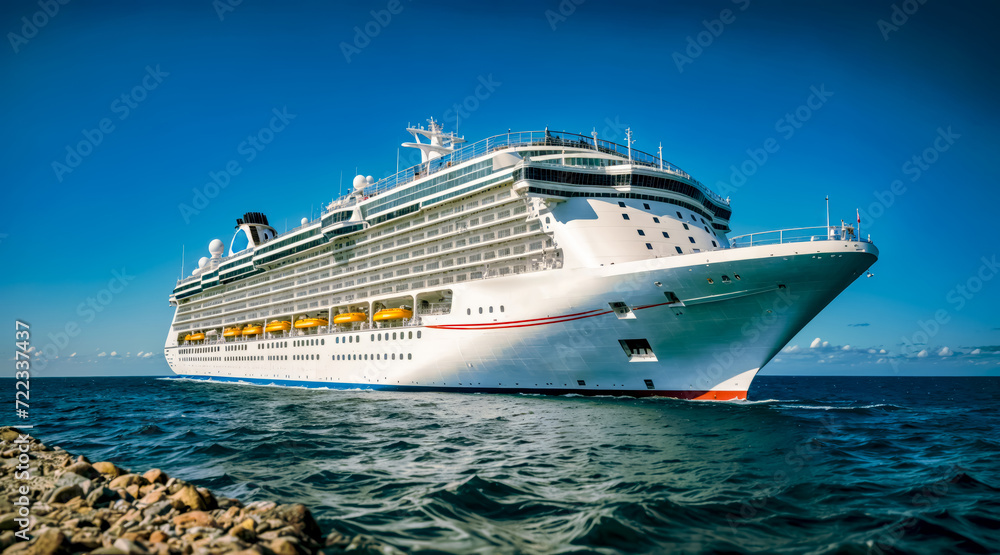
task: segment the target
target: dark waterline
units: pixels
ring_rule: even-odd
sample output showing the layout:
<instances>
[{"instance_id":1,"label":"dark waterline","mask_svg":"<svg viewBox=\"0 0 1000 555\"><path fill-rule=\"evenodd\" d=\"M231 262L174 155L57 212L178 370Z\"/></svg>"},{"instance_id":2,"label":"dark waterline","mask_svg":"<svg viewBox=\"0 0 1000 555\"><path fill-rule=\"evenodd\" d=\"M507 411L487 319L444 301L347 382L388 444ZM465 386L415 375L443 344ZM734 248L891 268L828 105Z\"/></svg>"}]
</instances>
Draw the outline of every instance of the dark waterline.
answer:
<instances>
[{"instance_id":1,"label":"dark waterline","mask_svg":"<svg viewBox=\"0 0 1000 555\"><path fill-rule=\"evenodd\" d=\"M757 378L746 402L719 403L650 399L310 390L135 377L40 379L32 381L32 423L43 442L138 470L155 467L242 500L268 499L308 504L324 528L369 533L409 551L535 553L742 552L825 553L1000 553L1000 378Z\"/></svg>"}]
</instances>

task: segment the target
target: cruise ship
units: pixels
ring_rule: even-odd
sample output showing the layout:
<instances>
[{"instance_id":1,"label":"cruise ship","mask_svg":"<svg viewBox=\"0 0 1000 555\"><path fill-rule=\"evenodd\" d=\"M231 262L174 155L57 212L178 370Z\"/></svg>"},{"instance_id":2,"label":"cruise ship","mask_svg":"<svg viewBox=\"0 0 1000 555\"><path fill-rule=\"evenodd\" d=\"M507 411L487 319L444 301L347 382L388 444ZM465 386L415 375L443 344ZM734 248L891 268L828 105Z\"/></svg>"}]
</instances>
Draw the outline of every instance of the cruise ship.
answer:
<instances>
[{"instance_id":1,"label":"cruise ship","mask_svg":"<svg viewBox=\"0 0 1000 555\"><path fill-rule=\"evenodd\" d=\"M743 400L754 377L801 328L876 261L879 249L849 226L825 226L772 231L730 238L730 203L662 157L633 149L630 129L624 145L585 135L555 131L510 132L471 143L431 121L406 129L414 138L401 146L420 150L421 163L383 178L355 176L350 193L333 200L318 217L279 234L262 213L251 212L238 219L228 247L216 238L192 274L177 283L168 301L176 308L164 347L171 371L186 378L342 389L652 396L705 400Z\"/></svg>"}]
</instances>

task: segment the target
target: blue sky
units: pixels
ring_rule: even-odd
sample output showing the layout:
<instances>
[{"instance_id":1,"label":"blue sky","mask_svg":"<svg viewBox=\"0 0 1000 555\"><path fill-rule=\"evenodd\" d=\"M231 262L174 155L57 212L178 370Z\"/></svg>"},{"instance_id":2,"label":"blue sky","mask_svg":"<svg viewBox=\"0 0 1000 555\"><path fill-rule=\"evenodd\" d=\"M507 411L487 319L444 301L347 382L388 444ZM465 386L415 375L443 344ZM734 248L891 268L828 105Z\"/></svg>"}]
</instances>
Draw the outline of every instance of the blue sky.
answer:
<instances>
[{"instance_id":1,"label":"blue sky","mask_svg":"<svg viewBox=\"0 0 1000 555\"><path fill-rule=\"evenodd\" d=\"M629 125L640 149L654 153L661 140L666 157L732 200L734 234L823 224L827 193L834 221L854 219L856 207L866 212L862 228L882 250L872 278L859 280L798 335L765 373L1000 374L1000 295L992 208L997 205L997 41L995 4L958 2L768 2L757 0L661 3L599 2L350 2L179 1L171 3L15 1L0 6L3 132L0 154L0 254L7 260L0 281L3 321L22 319L32 324L34 346L51 354L42 374L167 373L161 350L172 313L166 299L180 271L182 244L189 272L214 237L228 242L235 218L247 211L264 211L279 230L319 211L357 171L379 177L394 171L404 126L433 116L471 141L507 131L545 128L590 133L621 142ZM203 204L197 196L214 177L228 185ZM246 142L272 124L267 145ZM764 160L759 149L771 138L779 148ZM0 357L13 358L13 340L0 345Z\"/></svg>"}]
</instances>

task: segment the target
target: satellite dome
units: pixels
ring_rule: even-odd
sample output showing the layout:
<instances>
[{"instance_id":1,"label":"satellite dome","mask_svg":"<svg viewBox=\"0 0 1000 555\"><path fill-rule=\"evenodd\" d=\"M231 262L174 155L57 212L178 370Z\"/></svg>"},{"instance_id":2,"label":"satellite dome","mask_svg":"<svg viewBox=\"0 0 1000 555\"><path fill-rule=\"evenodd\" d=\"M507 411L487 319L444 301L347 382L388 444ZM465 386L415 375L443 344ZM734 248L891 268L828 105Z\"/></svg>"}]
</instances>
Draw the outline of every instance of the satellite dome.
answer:
<instances>
[{"instance_id":1,"label":"satellite dome","mask_svg":"<svg viewBox=\"0 0 1000 555\"><path fill-rule=\"evenodd\" d=\"M353 186L356 191L360 191L366 186L367 182L365 177L361 175L357 175L353 180Z\"/></svg>"},{"instance_id":2,"label":"satellite dome","mask_svg":"<svg viewBox=\"0 0 1000 555\"><path fill-rule=\"evenodd\" d=\"M308 218L303 217L300 222L301 225L304 225L308 223Z\"/></svg>"},{"instance_id":3,"label":"satellite dome","mask_svg":"<svg viewBox=\"0 0 1000 555\"><path fill-rule=\"evenodd\" d=\"M224 245L222 241L218 239L215 239L210 242L209 249L210 253L214 259L221 256L224 250Z\"/></svg>"},{"instance_id":4,"label":"satellite dome","mask_svg":"<svg viewBox=\"0 0 1000 555\"><path fill-rule=\"evenodd\" d=\"M204 269L208 263L210 258L206 257L201 257L199 260L198 264L198 268L200 269Z\"/></svg>"},{"instance_id":5,"label":"satellite dome","mask_svg":"<svg viewBox=\"0 0 1000 555\"><path fill-rule=\"evenodd\" d=\"M374 181L373 176L370 175L365 178L367 184L369 185L374 184Z\"/></svg>"}]
</instances>

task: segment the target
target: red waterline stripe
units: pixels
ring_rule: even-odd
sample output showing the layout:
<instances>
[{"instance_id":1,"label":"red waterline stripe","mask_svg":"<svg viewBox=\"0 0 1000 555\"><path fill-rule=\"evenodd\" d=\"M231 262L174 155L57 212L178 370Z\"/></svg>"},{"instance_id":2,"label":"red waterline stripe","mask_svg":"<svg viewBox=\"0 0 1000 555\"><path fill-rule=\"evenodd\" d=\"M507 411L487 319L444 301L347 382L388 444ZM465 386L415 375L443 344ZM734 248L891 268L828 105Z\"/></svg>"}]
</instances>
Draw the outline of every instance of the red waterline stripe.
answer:
<instances>
[{"instance_id":1,"label":"red waterline stripe","mask_svg":"<svg viewBox=\"0 0 1000 555\"><path fill-rule=\"evenodd\" d=\"M502 329L537 326L557 323L561 323L570 321L608 314L612 313L612 311L606 311L593 314L588 314L571 318L565 318L551 321L512 325L508 324L495 324L491 325L483 324L477 324L476 327L469 327L461 325L437 325L425 326L429 328L455 330L468 330L491 329Z\"/></svg>"},{"instance_id":2,"label":"red waterline stripe","mask_svg":"<svg viewBox=\"0 0 1000 555\"><path fill-rule=\"evenodd\" d=\"M666 303L663 303L634 307L633 310L638 310L666 305L673 304L669 302L664 302Z\"/></svg>"},{"instance_id":3,"label":"red waterline stripe","mask_svg":"<svg viewBox=\"0 0 1000 555\"><path fill-rule=\"evenodd\" d=\"M427 326L429 327L448 328L457 326L464 327L472 327L495 326L518 324L528 322L536 322L546 320L555 320L589 314L595 312L600 309L596 309L588 311L560 316L514 321L485 323L463 324L448 324L436 326Z\"/></svg>"}]
</instances>

